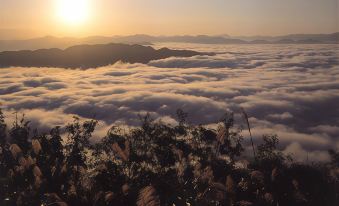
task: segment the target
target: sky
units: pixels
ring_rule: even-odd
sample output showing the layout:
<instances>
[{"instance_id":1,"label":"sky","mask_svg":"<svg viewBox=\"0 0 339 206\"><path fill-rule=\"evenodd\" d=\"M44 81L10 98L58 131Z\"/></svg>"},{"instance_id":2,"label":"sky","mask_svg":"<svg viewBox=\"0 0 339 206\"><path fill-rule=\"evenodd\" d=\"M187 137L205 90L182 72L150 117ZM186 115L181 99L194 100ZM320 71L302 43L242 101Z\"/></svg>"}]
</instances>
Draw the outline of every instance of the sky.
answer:
<instances>
[{"instance_id":1,"label":"sky","mask_svg":"<svg viewBox=\"0 0 339 206\"><path fill-rule=\"evenodd\" d=\"M116 35L144 34L161 35L179 35L188 34L192 35L201 34L216 35L225 34L241 36L256 35L281 35L295 33L330 33L339 31L338 0L208 0L102 0L0 0L0 38L21 38L45 35L63 36ZM74 16L78 15L82 12L81 21L74 21ZM83 10L84 2L87 2L87 7ZM60 7L60 2L64 2ZM70 15L73 11L75 15Z\"/></svg>"}]
</instances>

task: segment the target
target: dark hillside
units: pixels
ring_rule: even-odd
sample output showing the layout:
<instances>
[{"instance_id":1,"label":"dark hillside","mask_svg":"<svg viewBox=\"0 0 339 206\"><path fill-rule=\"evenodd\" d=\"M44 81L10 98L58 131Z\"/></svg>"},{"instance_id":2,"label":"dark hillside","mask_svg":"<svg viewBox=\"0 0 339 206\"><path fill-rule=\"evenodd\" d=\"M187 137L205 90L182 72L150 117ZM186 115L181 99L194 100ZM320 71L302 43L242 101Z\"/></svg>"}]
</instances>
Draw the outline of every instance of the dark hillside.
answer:
<instances>
[{"instance_id":1,"label":"dark hillside","mask_svg":"<svg viewBox=\"0 0 339 206\"><path fill-rule=\"evenodd\" d=\"M189 57L202 54L198 52L186 50L173 50L165 48L157 50L151 47L138 45L116 44L110 44L86 45L81 45L70 47L64 50L58 49L41 49L33 51L28 50L18 51L8 51L0 53L0 67L20 66L25 67L52 67L75 68L93 68L113 64L119 61L130 63L147 63L152 60L156 60L171 57Z\"/></svg>"}]
</instances>

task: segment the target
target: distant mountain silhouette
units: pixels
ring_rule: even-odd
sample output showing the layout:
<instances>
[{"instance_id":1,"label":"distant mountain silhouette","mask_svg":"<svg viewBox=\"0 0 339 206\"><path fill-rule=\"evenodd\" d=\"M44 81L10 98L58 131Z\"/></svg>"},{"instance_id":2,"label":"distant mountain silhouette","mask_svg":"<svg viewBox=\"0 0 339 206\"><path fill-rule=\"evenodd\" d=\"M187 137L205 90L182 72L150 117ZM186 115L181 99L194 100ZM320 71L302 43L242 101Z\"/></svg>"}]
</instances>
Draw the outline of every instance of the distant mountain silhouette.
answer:
<instances>
[{"instance_id":1,"label":"distant mountain silhouette","mask_svg":"<svg viewBox=\"0 0 339 206\"><path fill-rule=\"evenodd\" d=\"M245 41L249 41L262 40L267 41L271 43L283 43L287 42L292 43L312 43L310 44L318 43L327 44L327 43L331 44L335 43L339 43L339 32L335 33L327 34L293 34L281 36L237 36L232 38L235 38L240 39Z\"/></svg>"},{"instance_id":2,"label":"distant mountain silhouette","mask_svg":"<svg viewBox=\"0 0 339 206\"><path fill-rule=\"evenodd\" d=\"M253 41L248 41L252 44L269 44L272 43L266 40L251 40Z\"/></svg>"},{"instance_id":3,"label":"distant mountain silhouette","mask_svg":"<svg viewBox=\"0 0 339 206\"><path fill-rule=\"evenodd\" d=\"M139 40L135 38L113 37L96 36L92 36L84 38L80 38L66 37L61 38L50 36L46 36L44 37L37 38L22 40L0 40L0 51L7 51L30 50L45 49L54 48L65 49L72 46L86 44L98 44L119 43L134 44L145 45L149 45L152 43L145 41Z\"/></svg>"},{"instance_id":4,"label":"distant mountain silhouette","mask_svg":"<svg viewBox=\"0 0 339 206\"><path fill-rule=\"evenodd\" d=\"M296 41L291 39L281 39L277 41L277 43L282 44L292 44L296 43Z\"/></svg>"},{"instance_id":5,"label":"distant mountain silhouette","mask_svg":"<svg viewBox=\"0 0 339 206\"><path fill-rule=\"evenodd\" d=\"M198 52L186 50L173 50L166 48L159 49L157 50L151 47L138 45L116 44L111 43L111 44L85 45L80 45L71 47L64 50L53 48L55 49L41 49L33 51L28 50L18 51L10 51L0 52L0 67L20 66L27 67L53 67L76 68L88 68L104 66L115 63L119 61L131 63L148 63L149 61L171 57L189 57L201 54L204 54Z\"/></svg>"},{"instance_id":6,"label":"distant mountain silhouette","mask_svg":"<svg viewBox=\"0 0 339 206\"><path fill-rule=\"evenodd\" d=\"M331 34L295 34L283 36L269 37L271 36L263 36L233 37L225 35L219 36L209 36L205 35L191 36L187 35L183 36L153 36L140 34L128 36L114 36L110 37L100 36L92 36L84 38L75 38L67 37L61 38L50 36L24 40L0 40L0 51L6 51L29 50L55 48L64 49L74 45L87 44L97 44L120 43L148 45L159 42L173 42L188 43L211 44L285 44L289 43L294 44L332 44L339 43L339 33L335 33Z\"/></svg>"}]
</instances>

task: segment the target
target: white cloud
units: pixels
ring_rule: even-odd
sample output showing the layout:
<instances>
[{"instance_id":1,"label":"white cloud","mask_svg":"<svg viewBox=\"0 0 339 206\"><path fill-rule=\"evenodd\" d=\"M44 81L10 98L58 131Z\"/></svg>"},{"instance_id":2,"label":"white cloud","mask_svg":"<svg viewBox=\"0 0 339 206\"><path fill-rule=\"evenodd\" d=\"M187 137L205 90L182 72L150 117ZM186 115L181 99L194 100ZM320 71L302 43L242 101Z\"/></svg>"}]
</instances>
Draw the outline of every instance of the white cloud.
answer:
<instances>
[{"instance_id":1,"label":"white cloud","mask_svg":"<svg viewBox=\"0 0 339 206\"><path fill-rule=\"evenodd\" d=\"M10 113L14 110L25 112L35 125L46 129L51 126L69 122L72 115L78 115L84 118L96 118L102 121L97 136L105 135L104 130L114 123L139 124L138 114L148 112L156 119L163 118L165 122L175 123L176 109L181 108L189 113L189 121L193 123L215 123L227 109L238 111L240 106L244 107L251 118L250 120L256 140L262 133L274 133L279 134L283 148L296 142L305 150L324 150L338 146L339 126L339 81L338 50L336 45L217 45L189 45L190 49L206 52L217 52L216 56L200 56L188 58L172 58L154 61L148 65L119 63L110 66L87 70L52 68L8 68L0 69L0 102L8 111L7 116L14 116ZM171 46L179 50L187 48L186 44L176 44Z\"/></svg>"},{"instance_id":2,"label":"white cloud","mask_svg":"<svg viewBox=\"0 0 339 206\"><path fill-rule=\"evenodd\" d=\"M327 152L318 150L308 151L304 150L299 143L292 143L288 146L287 146L283 152L285 155L289 155L294 158L293 159L293 160L299 162L309 162L309 163L313 162L326 161L330 160L330 158Z\"/></svg>"},{"instance_id":3,"label":"white cloud","mask_svg":"<svg viewBox=\"0 0 339 206\"><path fill-rule=\"evenodd\" d=\"M268 118L279 119L284 120L293 118L293 115L288 112L283 112L285 113L277 114L271 114L267 115Z\"/></svg>"}]
</instances>

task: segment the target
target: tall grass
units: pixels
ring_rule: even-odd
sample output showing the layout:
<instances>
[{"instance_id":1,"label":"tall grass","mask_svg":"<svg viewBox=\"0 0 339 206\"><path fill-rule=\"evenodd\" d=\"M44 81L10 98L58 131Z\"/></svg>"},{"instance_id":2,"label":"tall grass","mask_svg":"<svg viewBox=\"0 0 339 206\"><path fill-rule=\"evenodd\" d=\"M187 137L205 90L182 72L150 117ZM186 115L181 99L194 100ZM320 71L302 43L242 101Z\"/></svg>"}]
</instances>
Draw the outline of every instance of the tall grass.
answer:
<instances>
[{"instance_id":1,"label":"tall grass","mask_svg":"<svg viewBox=\"0 0 339 206\"><path fill-rule=\"evenodd\" d=\"M256 146L255 161L250 160L248 166L238 167L243 156L242 136L234 127L233 114L227 113L219 123L219 130L214 130L201 125L197 126L188 124L182 112L178 118L179 124L174 126L155 121L148 114L141 119L141 126L125 131L117 126L112 127L101 141L95 144L90 141L97 124L96 120L81 121L77 117L63 129L57 126L47 134L37 132L31 133L29 122L23 118L15 122L9 129L0 110L0 128L7 128L0 133L1 140L0 149L0 181L2 185L0 189L0 205L130 205L147 206L170 205L271 205L321 205L330 206L338 205L339 173L338 175L339 155L336 151L331 151L332 162L315 165L308 165L286 162L287 157L277 150L278 140L276 136L264 136L262 142ZM61 137L63 133L68 138L64 141ZM254 153L255 146L252 140L252 148ZM250 126L246 115L248 127L250 133Z\"/></svg>"}]
</instances>

